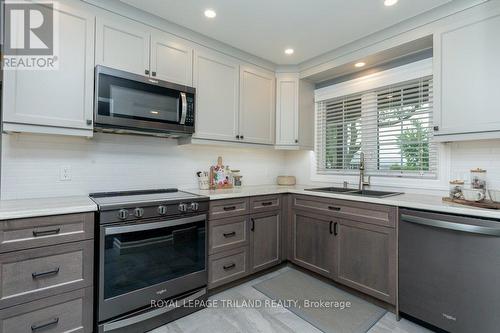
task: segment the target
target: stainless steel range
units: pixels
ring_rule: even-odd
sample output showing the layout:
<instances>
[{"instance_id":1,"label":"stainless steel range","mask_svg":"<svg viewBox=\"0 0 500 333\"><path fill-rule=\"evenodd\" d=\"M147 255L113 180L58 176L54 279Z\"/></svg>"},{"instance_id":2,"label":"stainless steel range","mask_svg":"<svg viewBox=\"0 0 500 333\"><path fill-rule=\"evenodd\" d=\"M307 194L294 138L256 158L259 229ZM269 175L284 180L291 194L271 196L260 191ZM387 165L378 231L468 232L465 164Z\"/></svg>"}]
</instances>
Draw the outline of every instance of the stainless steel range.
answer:
<instances>
[{"instance_id":1,"label":"stainless steel range","mask_svg":"<svg viewBox=\"0 0 500 333\"><path fill-rule=\"evenodd\" d=\"M206 222L208 207L208 198L173 189L98 193L89 195L99 207L97 221L99 234L96 238L96 283L97 289L96 332L143 332L195 311L200 308L185 306L175 306L188 303L192 305L194 301L206 298L207 273L207 241ZM168 302L157 302L165 299ZM154 305L169 305L160 307Z\"/></svg>"}]
</instances>

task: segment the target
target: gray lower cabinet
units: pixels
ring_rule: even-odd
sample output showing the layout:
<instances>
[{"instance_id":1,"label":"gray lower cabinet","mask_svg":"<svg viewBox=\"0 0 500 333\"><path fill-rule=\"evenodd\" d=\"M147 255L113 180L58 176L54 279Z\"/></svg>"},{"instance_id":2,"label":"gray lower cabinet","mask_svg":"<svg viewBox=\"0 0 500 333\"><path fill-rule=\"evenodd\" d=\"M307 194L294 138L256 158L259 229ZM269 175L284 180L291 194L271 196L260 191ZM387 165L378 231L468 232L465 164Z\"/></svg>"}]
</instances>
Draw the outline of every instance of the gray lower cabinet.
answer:
<instances>
[{"instance_id":1,"label":"gray lower cabinet","mask_svg":"<svg viewBox=\"0 0 500 333\"><path fill-rule=\"evenodd\" d=\"M209 257L209 264L208 268L209 276L209 288L214 288L219 286L244 277L249 274L249 264L248 247L242 247L235 249L215 254Z\"/></svg>"},{"instance_id":2,"label":"gray lower cabinet","mask_svg":"<svg viewBox=\"0 0 500 333\"><path fill-rule=\"evenodd\" d=\"M291 217L291 242L289 257L291 261L300 266L330 278L335 277L335 250L334 219L329 217L324 216L301 210L293 210Z\"/></svg>"},{"instance_id":3,"label":"gray lower cabinet","mask_svg":"<svg viewBox=\"0 0 500 333\"><path fill-rule=\"evenodd\" d=\"M250 271L253 273L281 263L281 211L278 210L273 212L262 213L251 215L250 220L251 227L250 238L250 260L251 266Z\"/></svg>"},{"instance_id":4,"label":"gray lower cabinet","mask_svg":"<svg viewBox=\"0 0 500 333\"><path fill-rule=\"evenodd\" d=\"M73 332L88 333L92 332L93 305L92 300L93 295L94 213L64 215L18 219L0 221L0 333L35 332Z\"/></svg>"},{"instance_id":5,"label":"gray lower cabinet","mask_svg":"<svg viewBox=\"0 0 500 333\"><path fill-rule=\"evenodd\" d=\"M338 222L336 241L336 280L341 283L368 294L391 304L395 304L396 292L396 240L395 229L381 226L363 223L343 219Z\"/></svg>"}]
</instances>

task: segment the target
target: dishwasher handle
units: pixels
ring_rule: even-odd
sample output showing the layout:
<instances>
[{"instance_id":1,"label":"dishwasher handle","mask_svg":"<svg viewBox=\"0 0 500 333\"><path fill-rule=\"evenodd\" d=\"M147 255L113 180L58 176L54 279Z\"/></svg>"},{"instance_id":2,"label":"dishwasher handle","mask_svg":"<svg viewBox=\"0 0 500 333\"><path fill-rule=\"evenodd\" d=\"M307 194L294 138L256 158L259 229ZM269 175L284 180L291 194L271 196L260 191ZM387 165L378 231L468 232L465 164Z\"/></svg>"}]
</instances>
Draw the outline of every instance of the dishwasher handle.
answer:
<instances>
[{"instance_id":1,"label":"dishwasher handle","mask_svg":"<svg viewBox=\"0 0 500 333\"><path fill-rule=\"evenodd\" d=\"M459 231L463 232L487 235L500 237L500 227L498 228L489 227L472 225L468 224L457 223L435 219L431 219L415 216L403 214L401 216L401 220L407 222L438 228Z\"/></svg>"}]
</instances>

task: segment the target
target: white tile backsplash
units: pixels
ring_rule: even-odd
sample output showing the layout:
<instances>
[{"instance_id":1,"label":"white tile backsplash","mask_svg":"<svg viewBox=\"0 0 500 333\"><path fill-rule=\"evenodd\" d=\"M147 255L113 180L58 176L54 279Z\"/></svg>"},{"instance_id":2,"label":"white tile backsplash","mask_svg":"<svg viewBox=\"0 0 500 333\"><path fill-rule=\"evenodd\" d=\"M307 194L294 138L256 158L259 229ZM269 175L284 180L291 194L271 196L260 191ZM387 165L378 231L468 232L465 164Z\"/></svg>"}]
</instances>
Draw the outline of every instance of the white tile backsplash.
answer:
<instances>
[{"instance_id":1,"label":"white tile backsplash","mask_svg":"<svg viewBox=\"0 0 500 333\"><path fill-rule=\"evenodd\" d=\"M1 199L9 199L46 197L73 195L86 195L91 192L102 191L170 187L197 187L195 172L201 170L208 170L210 165L216 163L217 157L222 156L224 160L232 169L240 169L243 176L244 185L274 184L277 176L285 171L285 153L269 148L264 149L232 148L213 146L178 146L176 140L160 138L106 134L96 134L93 139L59 136L20 134L9 135L3 134L2 141L2 164ZM71 181L60 181L60 169L63 165L71 168Z\"/></svg>"}]
</instances>

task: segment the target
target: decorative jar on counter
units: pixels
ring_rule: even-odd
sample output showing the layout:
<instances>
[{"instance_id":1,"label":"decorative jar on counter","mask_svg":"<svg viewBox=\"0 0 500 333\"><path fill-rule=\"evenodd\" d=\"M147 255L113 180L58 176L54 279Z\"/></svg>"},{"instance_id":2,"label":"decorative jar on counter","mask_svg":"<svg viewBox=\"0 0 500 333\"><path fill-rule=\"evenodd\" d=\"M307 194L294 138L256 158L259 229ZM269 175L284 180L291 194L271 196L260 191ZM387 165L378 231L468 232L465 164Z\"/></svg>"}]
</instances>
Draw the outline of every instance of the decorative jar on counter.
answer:
<instances>
[{"instance_id":1,"label":"decorative jar on counter","mask_svg":"<svg viewBox=\"0 0 500 333\"><path fill-rule=\"evenodd\" d=\"M464 183L466 183L462 180L453 180L449 182L450 186L449 191L449 195L451 199L461 199L463 195Z\"/></svg>"},{"instance_id":2,"label":"decorative jar on counter","mask_svg":"<svg viewBox=\"0 0 500 333\"><path fill-rule=\"evenodd\" d=\"M485 191L486 191L486 184L487 186L486 177L486 170L478 168L476 169L472 169L471 172L471 188L474 189L479 189Z\"/></svg>"}]
</instances>

